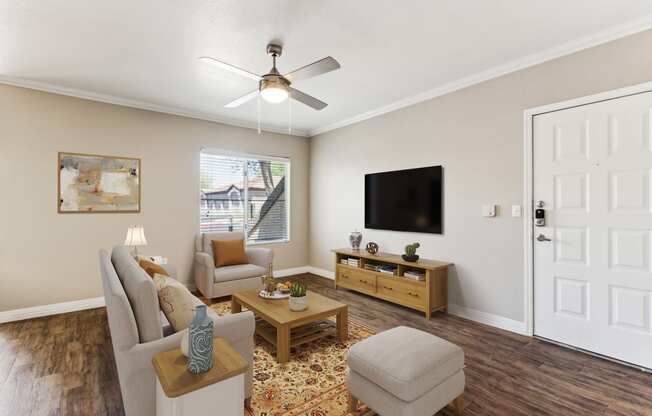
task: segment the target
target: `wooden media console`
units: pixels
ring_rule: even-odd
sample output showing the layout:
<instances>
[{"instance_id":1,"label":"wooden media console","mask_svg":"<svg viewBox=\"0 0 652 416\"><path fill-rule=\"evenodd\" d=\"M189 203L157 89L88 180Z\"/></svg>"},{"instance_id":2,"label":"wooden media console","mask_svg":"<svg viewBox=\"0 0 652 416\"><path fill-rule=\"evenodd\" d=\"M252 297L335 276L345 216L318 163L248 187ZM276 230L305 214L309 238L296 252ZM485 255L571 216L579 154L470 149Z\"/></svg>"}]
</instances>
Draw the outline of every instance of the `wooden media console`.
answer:
<instances>
[{"instance_id":1,"label":"wooden media console","mask_svg":"<svg viewBox=\"0 0 652 416\"><path fill-rule=\"evenodd\" d=\"M385 253L380 253L372 255L362 250L342 249L335 249L335 288L340 287L356 291L395 303L424 312L427 319L430 319L431 313L437 310L445 311L448 307L447 294L447 277L448 267L453 263L425 259L421 259L416 262L408 262L403 260L400 255ZM396 271L394 275L367 269L372 265L390 265L395 266ZM422 272L426 277L423 281L413 279L405 277L405 273L411 270ZM358 267L342 263L342 259L358 259Z\"/></svg>"}]
</instances>

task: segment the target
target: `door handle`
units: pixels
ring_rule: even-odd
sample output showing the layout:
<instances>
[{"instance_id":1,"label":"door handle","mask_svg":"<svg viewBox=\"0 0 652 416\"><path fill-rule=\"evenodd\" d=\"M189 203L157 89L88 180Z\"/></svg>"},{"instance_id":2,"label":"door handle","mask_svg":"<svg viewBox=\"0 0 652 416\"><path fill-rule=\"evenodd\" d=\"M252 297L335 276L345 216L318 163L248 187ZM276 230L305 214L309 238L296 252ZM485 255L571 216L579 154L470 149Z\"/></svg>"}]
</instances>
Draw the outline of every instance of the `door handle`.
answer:
<instances>
[{"instance_id":1,"label":"door handle","mask_svg":"<svg viewBox=\"0 0 652 416\"><path fill-rule=\"evenodd\" d=\"M548 241L552 241L552 240L548 238L544 235L540 233L540 234L536 237L537 241L541 242Z\"/></svg>"}]
</instances>

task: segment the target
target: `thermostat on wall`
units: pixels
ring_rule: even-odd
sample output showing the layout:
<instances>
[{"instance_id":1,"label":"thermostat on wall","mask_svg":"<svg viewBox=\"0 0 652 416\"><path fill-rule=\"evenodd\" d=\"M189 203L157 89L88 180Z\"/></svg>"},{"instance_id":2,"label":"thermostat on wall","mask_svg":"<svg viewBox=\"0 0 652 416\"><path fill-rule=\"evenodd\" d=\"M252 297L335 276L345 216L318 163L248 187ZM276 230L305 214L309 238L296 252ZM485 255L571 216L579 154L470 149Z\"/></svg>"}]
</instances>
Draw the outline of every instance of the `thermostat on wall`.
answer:
<instances>
[{"instance_id":1,"label":"thermostat on wall","mask_svg":"<svg viewBox=\"0 0 652 416\"><path fill-rule=\"evenodd\" d=\"M483 205L482 208L482 215L485 217L495 217L496 215L496 205L492 204L488 205Z\"/></svg>"}]
</instances>

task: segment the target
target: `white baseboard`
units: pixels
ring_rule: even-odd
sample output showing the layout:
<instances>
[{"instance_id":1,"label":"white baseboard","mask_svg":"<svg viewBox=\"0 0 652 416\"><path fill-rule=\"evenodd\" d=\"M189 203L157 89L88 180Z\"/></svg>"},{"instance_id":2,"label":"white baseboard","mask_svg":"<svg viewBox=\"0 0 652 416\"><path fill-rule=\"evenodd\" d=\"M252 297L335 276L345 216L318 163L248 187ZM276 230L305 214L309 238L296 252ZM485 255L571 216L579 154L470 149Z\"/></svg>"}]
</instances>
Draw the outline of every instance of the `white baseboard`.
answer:
<instances>
[{"instance_id":1,"label":"white baseboard","mask_svg":"<svg viewBox=\"0 0 652 416\"><path fill-rule=\"evenodd\" d=\"M308 271L306 272L313 274L326 278L333 280L335 279L335 275L334 272L319 268L311 266L307 266Z\"/></svg>"},{"instance_id":2,"label":"white baseboard","mask_svg":"<svg viewBox=\"0 0 652 416\"><path fill-rule=\"evenodd\" d=\"M309 271L309 267L307 266L301 266L303 267L298 267L279 270L273 270L273 274L274 278L280 278L301 274L308 273Z\"/></svg>"},{"instance_id":3,"label":"white baseboard","mask_svg":"<svg viewBox=\"0 0 652 416\"><path fill-rule=\"evenodd\" d=\"M448 311L451 314L470 320L494 327L502 329L520 334L529 336L527 330L527 326L525 323L500 316L484 312L454 304L449 304ZM327 270L311 266L306 267L308 273L314 274L326 278L334 280L335 276L334 272Z\"/></svg>"},{"instance_id":4,"label":"white baseboard","mask_svg":"<svg viewBox=\"0 0 652 416\"><path fill-rule=\"evenodd\" d=\"M10 322L89 309L102 307L105 305L103 297L98 297L61 303L31 307L0 312L0 324ZM527 327L525 323L500 316L484 312L454 304L449 304L448 311L451 314L494 327L524 335L528 335L527 331ZM334 272L311 266L300 267L277 270L273 272L274 278L281 278L300 274L309 273L329 279L334 279Z\"/></svg>"},{"instance_id":5,"label":"white baseboard","mask_svg":"<svg viewBox=\"0 0 652 416\"><path fill-rule=\"evenodd\" d=\"M494 327L523 335L529 336L526 323L497 315L454 304L448 304L448 313L470 320Z\"/></svg>"},{"instance_id":6,"label":"white baseboard","mask_svg":"<svg viewBox=\"0 0 652 416\"><path fill-rule=\"evenodd\" d=\"M47 316L89 309L99 308L105 306L105 302L104 297L95 297L97 298L92 298L53 304L37 306L18 309L0 312L0 324L10 322Z\"/></svg>"}]
</instances>

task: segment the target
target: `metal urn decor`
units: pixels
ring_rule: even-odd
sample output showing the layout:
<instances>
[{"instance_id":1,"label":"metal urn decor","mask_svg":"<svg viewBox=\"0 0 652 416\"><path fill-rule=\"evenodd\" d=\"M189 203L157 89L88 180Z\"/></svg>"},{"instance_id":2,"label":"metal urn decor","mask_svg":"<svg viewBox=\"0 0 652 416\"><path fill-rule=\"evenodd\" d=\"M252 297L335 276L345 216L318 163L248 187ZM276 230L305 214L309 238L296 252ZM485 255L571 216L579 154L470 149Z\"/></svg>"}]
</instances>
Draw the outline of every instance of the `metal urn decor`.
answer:
<instances>
[{"instance_id":1,"label":"metal urn decor","mask_svg":"<svg viewBox=\"0 0 652 416\"><path fill-rule=\"evenodd\" d=\"M356 230L356 231L351 232L349 238L350 243L353 250L359 250L362 239L362 233Z\"/></svg>"},{"instance_id":2,"label":"metal urn decor","mask_svg":"<svg viewBox=\"0 0 652 416\"><path fill-rule=\"evenodd\" d=\"M402 255L403 260L410 262L414 262L418 261L419 257L416 253L417 247L418 249L421 245L417 242L405 246L405 253L406 254Z\"/></svg>"},{"instance_id":3,"label":"metal urn decor","mask_svg":"<svg viewBox=\"0 0 652 416\"><path fill-rule=\"evenodd\" d=\"M189 334L188 353L188 369L191 373L196 374L203 373L211 369L213 365L213 320L207 314L207 309L206 305L198 305L195 309L195 316L188 329Z\"/></svg>"},{"instance_id":4,"label":"metal urn decor","mask_svg":"<svg viewBox=\"0 0 652 416\"><path fill-rule=\"evenodd\" d=\"M369 242L366 246L366 250L369 254L374 255L375 255L378 253L379 249L379 247L377 243L373 242Z\"/></svg>"}]
</instances>

